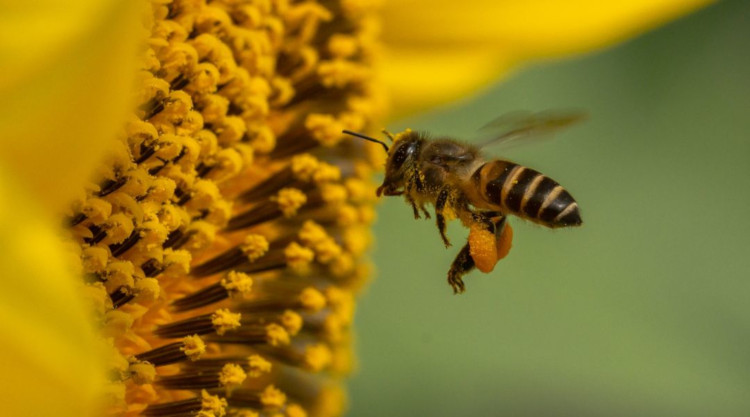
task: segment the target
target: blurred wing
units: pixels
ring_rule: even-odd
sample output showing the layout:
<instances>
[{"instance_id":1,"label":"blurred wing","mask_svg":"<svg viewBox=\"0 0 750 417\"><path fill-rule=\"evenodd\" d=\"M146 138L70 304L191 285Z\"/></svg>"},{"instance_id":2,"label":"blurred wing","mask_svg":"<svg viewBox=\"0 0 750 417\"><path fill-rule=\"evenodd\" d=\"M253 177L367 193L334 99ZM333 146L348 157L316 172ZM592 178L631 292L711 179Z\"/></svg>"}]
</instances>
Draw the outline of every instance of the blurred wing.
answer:
<instances>
[{"instance_id":1,"label":"blurred wing","mask_svg":"<svg viewBox=\"0 0 750 417\"><path fill-rule=\"evenodd\" d=\"M536 113L521 111L501 115L479 129L480 131L491 132L490 138L477 145L482 148L489 146L501 145L506 149L511 146L530 139L550 139L553 133L579 122L587 117L586 113L578 111L548 111Z\"/></svg>"}]
</instances>

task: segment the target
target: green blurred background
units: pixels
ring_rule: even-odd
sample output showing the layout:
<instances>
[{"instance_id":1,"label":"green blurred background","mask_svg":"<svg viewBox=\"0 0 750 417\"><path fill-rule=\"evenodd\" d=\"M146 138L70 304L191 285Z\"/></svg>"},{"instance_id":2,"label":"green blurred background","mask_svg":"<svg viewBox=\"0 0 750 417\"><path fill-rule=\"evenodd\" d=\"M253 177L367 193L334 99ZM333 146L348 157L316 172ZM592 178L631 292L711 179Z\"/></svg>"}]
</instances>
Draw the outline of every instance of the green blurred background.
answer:
<instances>
[{"instance_id":1,"label":"green blurred background","mask_svg":"<svg viewBox=\"0 0 750 417\"><path fill-rule=\"evenodd\" d=\"M694 416L750 416L750 63L750 2L727 0L618 47L571 61L549 63L528 68L466 103L388 126L395 131L408 127L469 139L482 124L509 110L588 109L590 119L547 142L516 148L503 156L542 171L566 185L582 207L584 228L552 231L514 219L514 248L489 276L476 271L467 277L467 293L454 297L446 281L446 271L468 232L456 223L448 231L455 246L445 250L433 222L414 221L410 208L399 198L387 199L379 209L374 260L379 272L360 304L357 315L359 371L350 384L351 416Z\"/></svg>"}]
</instances>

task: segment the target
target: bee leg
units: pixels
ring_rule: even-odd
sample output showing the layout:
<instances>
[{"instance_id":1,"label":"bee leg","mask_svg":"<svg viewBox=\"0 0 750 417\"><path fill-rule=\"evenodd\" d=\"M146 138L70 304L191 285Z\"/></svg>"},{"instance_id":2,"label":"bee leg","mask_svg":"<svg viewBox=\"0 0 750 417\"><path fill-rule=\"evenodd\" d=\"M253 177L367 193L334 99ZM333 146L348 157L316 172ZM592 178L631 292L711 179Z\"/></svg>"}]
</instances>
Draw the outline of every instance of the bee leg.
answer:
<instances>
[{"instance_id":1,"label":"bee leg","mask_svg":"<svg viewBox=\"0 0 750 417\"><path fill-rule=\"evenodd\" d=\"M407 201L412 207L415 219L419 219L421 218L419 212L416 202L413 199L409 193L405 194L405 197Z\"/></svg>"},{"instance_id":2,"label":"bee leg","mask_svg":"<svg viewBox=\"0 0 750 417\"><path fill-rule=\"evenodd\" d=\"M494 232L497 238L500 238L501 235L505 226L506 221L507 217L500 214L498 218L493 218L492 221L494 225Z\"/></svg>"},{"instance_id":3,"label":"bee leg","mask_svg":"<svg viewBox=\"0 0 750 417\"><path fill-rule=\"evenodd\" d=\"M475 266L474 261L470 254L470 250L468 242L461 250L453 262L448 273L448 282L451 286L455 294L463 293L465 290L465 285L461 277L471 271Z\"/></svg>"},{"instance_id":4,"label":"bee leg","mask_svg":"<svg viewBox=\"0 0 750 417\"><path fill-rule=\"evenodd\" d=\"M425 205L420 205L420 210L421 210L423 214L426 219L430 219L431 217L430 213L428 211L424 206Z\"/></svg>"},{"instance_id":5,"label":"bee leg","mask_svg":"<svg viewBox=\"0 0 750 417\"><path fill-rule=\"evenodd\" d=\"M443 212L449 196L449 190L445 187L439 194L436 200L435 207L436 218L436 222L439 232L444 243L446 247L451 246L450 242L445 234L446 225L445 218Z\"/></svg>"},{"instance_id":6,"label":"bee leg","mask_svg":"<svg viewBox=\"0 0 750 417\"><path fill-rule=\"evenodd\" d=\"M481 224L486 230L493 234L497 234L496 222L493 221L488 214L484 213L472 213L473 220L477 223ZM502 221L504 222L504 217Z\"/></svg>"}]
</instances>

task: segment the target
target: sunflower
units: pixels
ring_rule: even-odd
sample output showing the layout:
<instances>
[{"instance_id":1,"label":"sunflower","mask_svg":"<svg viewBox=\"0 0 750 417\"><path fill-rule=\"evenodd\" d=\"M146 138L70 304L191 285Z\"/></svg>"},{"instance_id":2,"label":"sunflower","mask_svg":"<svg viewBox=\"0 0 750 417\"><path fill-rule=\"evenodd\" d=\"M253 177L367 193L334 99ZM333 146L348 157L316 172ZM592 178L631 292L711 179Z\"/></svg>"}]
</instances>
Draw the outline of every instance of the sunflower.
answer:
<instances>
[{"instance_id":1,"label":"sunflower","mask_svg":"<svg viewBox=\"0 0 750 417\"><path fill-rule=\"evenodd\" d=\"M0 169L2 269L5 342L1 353L9 415L83 415L102 414L170 416L340 415L346 407L341 379L352 369L351 327L356 295L371 274L365 257L375 202L371 176L383 159L377 146L343 139L342 129L370 132L382 126L389 105L401 114L457 98L528 60L580 52L610 44L697 7L701 2L634 2L607 8L593 4L531 4L427 2L307 1L173 0L93 2L80 0L61 7L54 2L12 5L4 11L2 103L0 125L4 136Z\"/></svg>"}]
</instances>

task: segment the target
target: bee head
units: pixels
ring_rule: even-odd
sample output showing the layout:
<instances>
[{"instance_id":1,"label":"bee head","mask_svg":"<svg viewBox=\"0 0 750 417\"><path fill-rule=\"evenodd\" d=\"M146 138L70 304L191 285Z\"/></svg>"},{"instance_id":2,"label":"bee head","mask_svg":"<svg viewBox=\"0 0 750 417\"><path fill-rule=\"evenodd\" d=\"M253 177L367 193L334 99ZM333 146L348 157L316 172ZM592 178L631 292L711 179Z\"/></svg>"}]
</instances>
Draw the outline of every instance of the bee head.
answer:
<instances>
[{"instance_id":1,"label":"bee head","mask_svg":"<svg viewBox=\"0 0 750 417\"><path fill-rule=\"evenodd\" d=\"M410 171L414 166L422 143L425 139L419 133L408 130L395 136L386 131L383 131L394 144L389 148L386 143L377 139L355 132L343 129L342 133L382 145L388 155L386 162L385 178L383 183L377 190L377 195L400 195L404 191L397 191L404 186L406 173Z\"/></svg>"},{"instance_id":2,"label":"bee head","mask_svg":"<svg viewBox=\"0 0 750 417\"><path fill-rule=\"evenodd\" d=\"M415 166L421 145L424 140L417 132L408 131L399 135L390 150L386 161L385 176L383 184L377 190L377 195L399 195L403 192L397 190L403 187L405 183L406 174Z\"/></svg>"}]
</instances>

